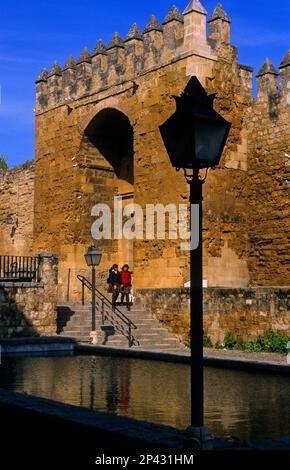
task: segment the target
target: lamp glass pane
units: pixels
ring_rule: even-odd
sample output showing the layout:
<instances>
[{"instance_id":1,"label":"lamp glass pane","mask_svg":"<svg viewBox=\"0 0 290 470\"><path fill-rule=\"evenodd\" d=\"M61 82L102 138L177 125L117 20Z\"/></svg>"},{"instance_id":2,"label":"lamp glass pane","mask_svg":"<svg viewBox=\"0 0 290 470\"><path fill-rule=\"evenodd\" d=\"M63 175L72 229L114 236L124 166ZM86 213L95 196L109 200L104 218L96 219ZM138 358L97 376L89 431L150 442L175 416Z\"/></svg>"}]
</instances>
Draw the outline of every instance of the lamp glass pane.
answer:
<instances>
[{"instance_id":1,"label":"lamp glass pane","mask_svg":"<svg viewBox=\"0 0 290 470\"><path fill-rule=\"evenodd\" d=\"M218 164L225 142L228 132L228 122L221 120L210 120L199 118L195 120L194 126L195 142L195 156L197 161L202 165L199 166L214 166Z\"/></svg>"},{"instance_id":2,"label":"lamp glass pane","mask_svg":"<svg viewBox=\"0 0 290 470\"><path fill-rule=\"evenodd\" d=\"M101 258L101 253L96 250L96 252L91 255L92 263L93 266L98 266L100 264Z\"/></svg>"},{"instance_id":3,"label":"lamp glass pane","mask_svg":"<svg viewBox=\"0 0 290 470\"><path fill-rule=\"evenodd\" d=\"M85 255L85 259L88 266L92 266L92 263L91 254L87 252Z\"/></svg>"}]
</instances>

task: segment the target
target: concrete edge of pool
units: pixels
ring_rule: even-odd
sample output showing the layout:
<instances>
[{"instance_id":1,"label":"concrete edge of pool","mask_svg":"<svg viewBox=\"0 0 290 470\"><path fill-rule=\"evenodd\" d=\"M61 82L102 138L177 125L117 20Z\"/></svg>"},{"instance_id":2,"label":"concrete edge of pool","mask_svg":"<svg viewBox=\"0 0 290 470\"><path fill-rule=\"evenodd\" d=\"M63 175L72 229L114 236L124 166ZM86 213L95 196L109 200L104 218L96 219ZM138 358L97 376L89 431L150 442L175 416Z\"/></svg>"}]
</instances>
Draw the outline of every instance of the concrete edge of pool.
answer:
<instances>
[{"instance_id":1,"label":"concrete edge of pool","mask_svg":"<svg viewBox=\"0 0 290 470\"><path fill-rule=\"evenodd\" d=\"M143 349L118 348L103 346L93 345L82 343L76 343L76 352L87 354L95 354L119 357L129 357L139 359L143 359L188 364L190 363L190 358L189 353L180 352L172 353L160 351L142 350ZM207 351L204 356L204 364L207 366L228 368L231 369L259 371L273 373L290 374L290 365L286 363L286 357L285 360L285 364L262 360L258 361L250 358L245 359L232 357L218 357L214 354L211 354Z\"/></svg>"},{"instance_id":2,"label":"concrete edge of pool","mask_svg":"<svg viewBox=\"0 0 290 470\"><path fill-rule=\"evenodd\" d=\"M4 355L24 354L43 353L59 352L68 353L74 353L76 344L75 340L71 338L61 337L57 336L53 337L49 337L41 336L42 337L16 338L8 338L0 339L1 354Z\"/></svg>"},{"instance_id":3,"label":"concrete edge of pool","mask_svg":"<svg viewBox=\"0 0 290 470\"><path fill-rule=\"evenodd\" d=\"M127 417L121 417L110 413L100 412L78 406L61 403L53 400L31 396L24 394L0 389L0 403L1 425L6 431L6 445L9 445L9 419L18 425L13 427L13 433L23 435L23 441L26 441L24 430L27 424L30 430L35 425L36 434L33 439L38 440L37 433L50 434L49 447L60 440L62 444L69 443L75 445L95 445L95 452L100 448L104 449L128 451L134 449L145 450L184 451L184 432L170 427L137 420ZM12 440L15 444L15 435ZM21 439L16 441L21 444ZM0 444L4 445L2 440Z\"/></svg>"},{"instance_id":4,"label":"concrete edge of pool","mask_svg":"<svg viewBox=\"0 0 290 470\"><path fill-rule=\"evenodd\" d=\"M93 459L102 452L110 455L119 451L119 455L140 455L140 452L149 453L160 452L172 454L193 454L186 444L184 431L167 426L93 410L73 405L66 404L49 399L32 396L22 393L8 391L0 388L0 403L1 429L6 430L1 437L0 450L15 450L15 442L17 442L17 450L26 449L32 444L38 449L47 449L51 451L60 447L67 451L72 448L76 450L80 448L87 458L89 452ZM290 436L278 440L252 444L250 443L241 445L218 438L214 438L214 451L252 451L277 450L290 451Z\"/></svg>"},{"instance_id":5,"label":"concrete edge of pool","mask_svg":"<svg viewBox=\"0 0 290 470\"><path fill-rule=\"evenodd\" d=\"M0 339L1 355L33 354L48 354L52 353L59 354L75 354L73 353L105 355L117 357L131 357L131 358L189 364L190 360L189 352L167 352L160 350L152 350L124 348L118 348L77 342L74 338L57 336L51 337L40 336L31 338L16 338ZM207 349L204 355L204 364L208 366L250 371L257 371L290 375L290 364L287 364L285 355L285 364L283 363L263 358L256 360L249 355L245 358L235 356L234 352L230 356L224 357L222 352L218 355Z\"/></svg>"}]
</instances>

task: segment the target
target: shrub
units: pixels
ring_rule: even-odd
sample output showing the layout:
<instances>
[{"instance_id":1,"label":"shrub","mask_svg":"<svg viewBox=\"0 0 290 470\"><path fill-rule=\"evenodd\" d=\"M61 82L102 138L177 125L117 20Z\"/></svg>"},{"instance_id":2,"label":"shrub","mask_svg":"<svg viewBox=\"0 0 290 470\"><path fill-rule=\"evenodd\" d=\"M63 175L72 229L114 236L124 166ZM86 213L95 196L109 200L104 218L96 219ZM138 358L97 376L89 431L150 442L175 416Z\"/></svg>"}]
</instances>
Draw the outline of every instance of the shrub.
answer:
<instances>
[{"instance_id":1,"label":"shrub","mask_svg":"<svg viewBox=\"0 0 290 470\"><path fill-rule=\"evenodd\" d=\"M270 327L264 335L259 335L256 340L249 342L246 347L246 351L251 352L270 352L287 353L287 344L289 340L290 342L290 337L288 337L284 334L278 331L273 331Z\"/></svg>"},{"instance_id":2,"label":"shrub","mask_svg":"<svg viewBox=\"0 0 290 470\"><path fill-rule=\"evenodd\" d=\"M210 336L206 333L208 332L204 332L203 335L203 346L205 347L212 348L213 346Z\"/></svg>"},{"instance_id":3,"label":"shrub","mask_svg":"<svg viewBox=\"0 0 290 470\"><path fill-rule=\"evenodd\" d=\"M232 332L230 331L228 331L225 336L224 340L224 344L225 348L230 349L234 349L237 343L237 341L234 336Z\"/></svg>"}]
</instances>

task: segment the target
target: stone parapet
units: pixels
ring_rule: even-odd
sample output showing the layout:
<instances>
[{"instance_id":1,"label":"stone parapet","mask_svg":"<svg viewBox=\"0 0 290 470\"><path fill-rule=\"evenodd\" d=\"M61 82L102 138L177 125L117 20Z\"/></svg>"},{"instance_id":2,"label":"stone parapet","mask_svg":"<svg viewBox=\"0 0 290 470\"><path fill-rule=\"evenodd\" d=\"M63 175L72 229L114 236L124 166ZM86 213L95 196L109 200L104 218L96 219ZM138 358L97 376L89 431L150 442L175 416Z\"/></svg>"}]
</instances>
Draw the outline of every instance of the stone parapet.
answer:
<instances>
[{"instance_id":1,"label":"stone parapet","mask_svg":"<svg viewBox=\"0 0 290 470\"><path fill-rule=\"evenodd\" d=\"M245 341L251 340L264 333L270 328L290 335L290 312L289 307L290 289L286 287L271 287L267 288L247 288L243 289L225 288L204 288L204 330L210 337L214 343L218 342L223 343L226 332L231 331L237 339ZM190 289L185 287L180 289L138 289L138 300L175 334L181 334L185 340L188 339L190 324L189 312L190 308Z\"/></svg>"},{"instance_id":2,"label":"stone parapet","mask_svg":"<svg viewBox=\"0 0 290 470\"><path fill-rule=\"evenodd\" d=\"M216 61L215 51L208 41L206 30L207 13L199 1L189 3L183 14L174 6L165 17L162 26L153 14L142 33L135 22L124 40L120 36L117 32L114 33L107 48L101 39L91 53L85 47L76 63L71 55L62 69L56 60L50 71L42 70L36 81L36 113L40 114L46 111L66 104L76 99L97 93L103 88L117 85L130 80L135 81L140 74L146 73L153 68L161 67L181 57L185 54L191 54ZM223 44L229 45L230 39L230 22L218 19L210 23L215 31L212 36L217 44L217 36L221 33Z\"/></svg>"},{"instance_id":3,"label":"stone parapet","mask_svg":"<svg viewBox=\"0 0 290 470\"><path fill-rule=\"evenodd\" d=\"M58 274L58 256L44 253L39 255L40 261L40 283L0 283L0 338L31 336L50 335L56 334L56 314Z\"/></svg>"}]
</instances>

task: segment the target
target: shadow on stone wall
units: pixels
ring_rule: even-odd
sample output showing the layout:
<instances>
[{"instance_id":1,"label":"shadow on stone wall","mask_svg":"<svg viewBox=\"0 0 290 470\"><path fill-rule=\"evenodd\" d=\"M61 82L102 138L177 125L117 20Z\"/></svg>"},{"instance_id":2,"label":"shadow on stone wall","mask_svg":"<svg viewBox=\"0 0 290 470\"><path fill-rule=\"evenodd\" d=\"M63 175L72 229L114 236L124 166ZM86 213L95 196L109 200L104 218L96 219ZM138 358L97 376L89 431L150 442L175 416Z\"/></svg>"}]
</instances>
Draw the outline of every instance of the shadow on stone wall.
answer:
<instances>
[{"instance_id":1,"label":"shadow on stone wall","mask_svg":"<svg viewBox=\"0 0 290 470\"><path fill-rule=\"evenodd\" d=\"M31 319L27 318L24 312L24 308L16 303L11 296L12 292L6 291L4 287L0 287L0 338L18 337L33 336L39 336L39 334L34 327Z\"/></svg>"},{"instance_id":2,"label":"shadow on stone wall","mask_svg":"<svg viewBox=\"0 0 290 470\"><path fill-rule=\"evenodd\" d=\"M57 301L58 273L58 256L46 253L38 255L40 259L39 271L40 273L40 282L0 282L0 338L7 338L44 335L49 336L56 335L57 323L56 305Z\"/></svg>"}]
</instances>

